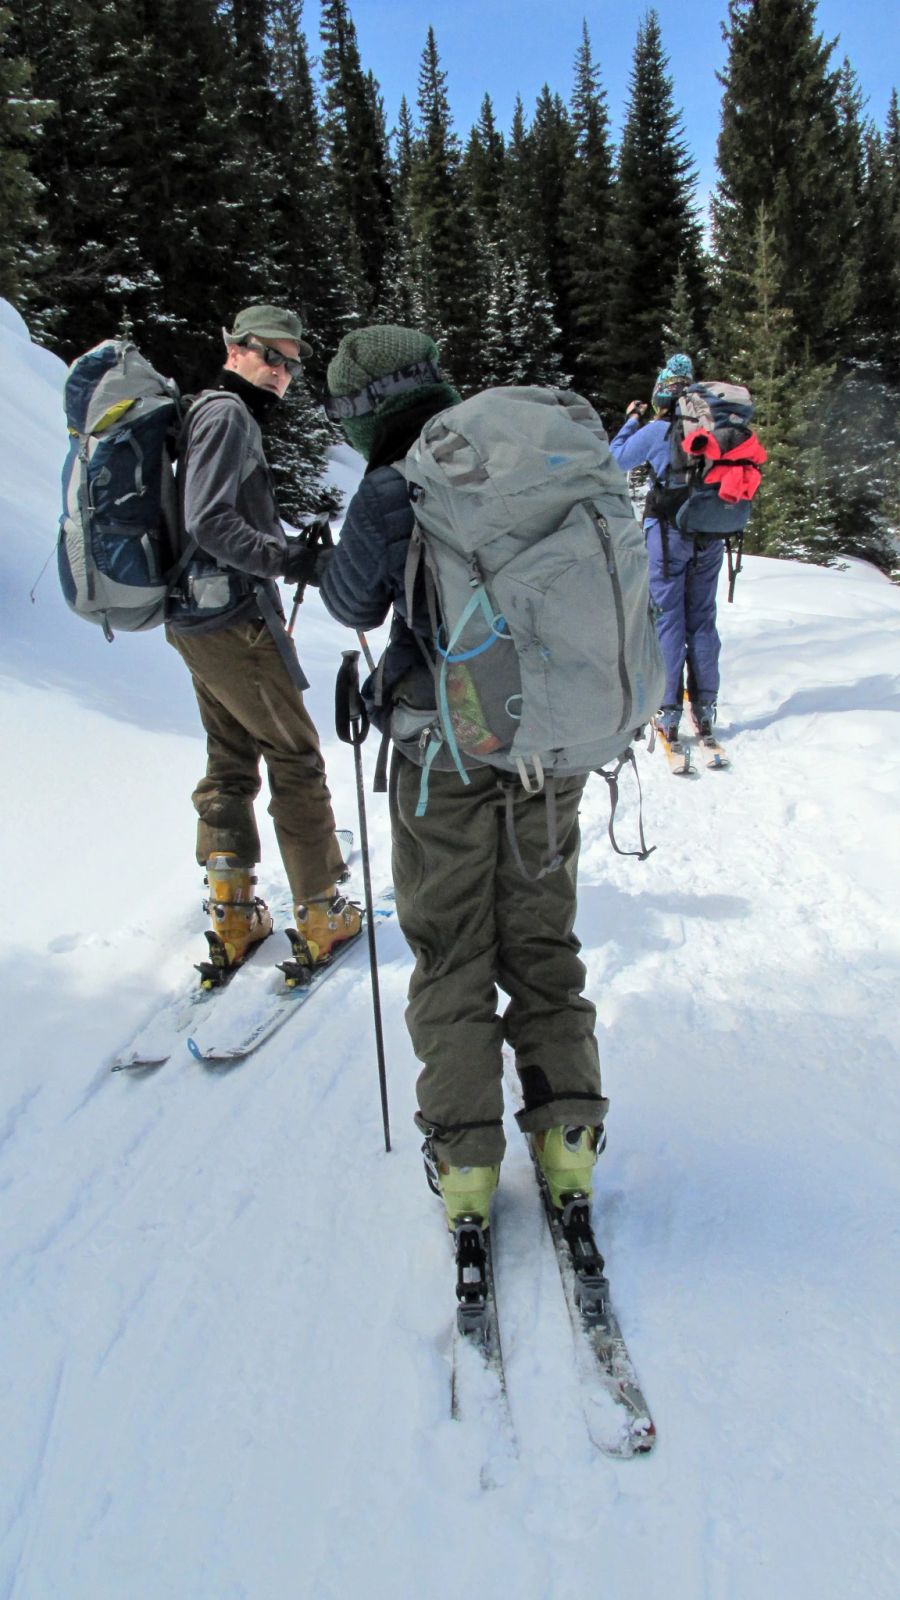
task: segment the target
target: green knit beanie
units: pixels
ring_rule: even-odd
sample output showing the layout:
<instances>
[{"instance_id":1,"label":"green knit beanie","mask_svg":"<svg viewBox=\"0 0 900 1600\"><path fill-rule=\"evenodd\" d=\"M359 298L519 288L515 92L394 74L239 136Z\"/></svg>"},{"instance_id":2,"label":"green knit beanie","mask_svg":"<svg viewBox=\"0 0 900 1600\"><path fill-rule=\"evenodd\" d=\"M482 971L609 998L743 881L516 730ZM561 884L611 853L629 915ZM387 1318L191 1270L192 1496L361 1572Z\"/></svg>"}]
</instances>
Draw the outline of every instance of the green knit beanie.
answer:
<instances>
[{"instance_id":1,"label":"green knit beanie","mask_svg":"<svg viewBox=\"0 0 900 1600\"><path fill-rule=\"evenodd\" d=\"M430 362L438 366L438 349L430 336L417 330L395 325L374 325L345 334L327 370L327 383L330 394L334 397L356 395L373 379L381 378L420 362ZM423 383L401 394L386 397L376 405L375 409L360 416L342 419L340 424L350 444L368 459L379 423L386 415L419 406L424 398L433 394L450 406L460 398L449 384L438 381Z\"/></svg>"}]
</instances>

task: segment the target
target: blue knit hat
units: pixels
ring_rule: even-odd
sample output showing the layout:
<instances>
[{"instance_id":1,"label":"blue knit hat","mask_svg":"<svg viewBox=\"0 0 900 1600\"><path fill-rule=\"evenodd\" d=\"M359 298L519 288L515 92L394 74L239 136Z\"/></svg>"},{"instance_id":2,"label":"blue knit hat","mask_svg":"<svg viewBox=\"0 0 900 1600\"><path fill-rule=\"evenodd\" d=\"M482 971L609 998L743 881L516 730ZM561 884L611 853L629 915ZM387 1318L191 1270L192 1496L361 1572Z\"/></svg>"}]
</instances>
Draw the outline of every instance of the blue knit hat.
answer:
<instances>
[{"instance_id":1,"label":"blue knit hat","mask_svg":"<svg viewBox=\"0 0 900 1600\"><path fill-rule=\"evenodd\" d=\"M652 395L652 405L658 409L666 406L683 392L693 380L693 365L691 359L687 354L679 353L670 357L659 373L655 382Z\"/></svg>"}]
</instances>

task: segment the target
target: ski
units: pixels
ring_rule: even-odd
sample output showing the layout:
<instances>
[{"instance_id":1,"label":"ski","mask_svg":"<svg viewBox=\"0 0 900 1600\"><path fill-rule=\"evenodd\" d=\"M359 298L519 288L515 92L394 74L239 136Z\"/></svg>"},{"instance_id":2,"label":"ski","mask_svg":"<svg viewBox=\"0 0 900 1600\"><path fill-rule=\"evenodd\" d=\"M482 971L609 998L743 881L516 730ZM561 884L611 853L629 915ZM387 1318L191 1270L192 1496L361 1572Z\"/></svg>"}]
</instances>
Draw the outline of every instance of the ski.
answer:
<instances>
[{"instance_id":1,"label":"ski","mask_svg":"<svg viewBox=\"0 0 900 1600\"><path fill-rule=\"evenodd\" d=\"M196 966L192 965L182 984L161 1001L125 1045L119 1048L112 1057L109 1070L139 1073L162 1065L183 1045L188 1034L198 1029L210 1010L221 1005L226 994L237 985L248 981L254 969L271 970L274 952L280 945L279 935L273 934L251 948L246 960L239 966L224 974L222 982L209 989L202 987ZM289 892L285 889L269 897L270 910L276 920L293 917L293 908Z\"/></svg>"},{"instance_id":2,"label":"ski","mask_svg":"<svg viewBox=\"0 0 900 1600\"><path fill-rule=\"evenodd\" d=\"M662 750L670 770L675 776L695 777L699 775L692 763L690 746L680 739L671 741L663 734L659 728L654 728L655 739Z\"/></svg>"},{"instance_id":3,"label":"ski","mask_svg":"<svg viewBox=\"0 0 900 1600\"><path fill-rule=\"evenodd\" d=\"M731 766L729 757L713 735L696 735L696 749L701 753L705 765L712 770L725 770Z\"/></svg>"},{"instance_id":4,"label":"ski","mask_svg":"<svg viewBox=\"0 0 900 1600\"><path fill-rule=\"evenodd\" d=\"M232 1064L245 1059L289 1022L298 1012L341 967L355 959L363 960L362 949L367 943L364 917L363 930L353 938L338 945L329 961L305 970L304 980L290 987L279 965L247 962L240 971L244 974L242 981L228 984L217 1004L201 1014L198 1025L186 1039L187 1047L194 1059L209 1066ZM391 888L377 897L373 908L376 931L394 913L394 896Z\"/></svg>"},{"instance_id":5,"label":"ski","mask_svg":"<svg viewBox=\"0 0 900 1600\"><path fill-rule=\"evenodd\" d=\"M492 1259L492 1228L483 1229L480 1217L458 1218L453 1235L457 1275L457 1308L451 1348L451 1416L458 1421L490 1418L490 1445L481 1470L482 1488L497 1487L504 1479L504 1469L517 1454L517 1445L505 1378Z\"/></svg>"},{"instance_id":6,"label":"ski","mask_svg":"<svg viewBox=\"0 0 900 1600\"><path fill-rule=\"evenodd\" d=\"M704 733L692 711L692 719L695 731L695 743L703 758L706 766L713 770L723 770L731 765L727 754L712 731Z\"/></svg>"},{"instance_id":7,"label":"ski","mask_svg":"<svg viewBox=\"0 0 900 1600\"><path fill-rule=\"evenodd\" d=\"M656 1442L655 1426L611 1301L604 1263L592 1231L589 1202L574 1198L560 1214L555 1210L531 1142L527 1140L535 1170L576 1344L577 1372L582 1385L585 1420L592 1443L605 1454L623 1460L651 1450Z\"/></svg>"},{"instance_id":8,"label":"ski","mask_svg":"<svg viewBox=\"0 0 900 1600\"><path fill-rule=\"evenodd\" d=\"M269 969L273 962L273 950L278 950L278 935L272 935L252 948L245 962L223 975L223 980L210 989L202 987L193 964L184 982L160 1000L138 1029L112 1056L109 1070L139 1073L162 1065L184 1044L186 1037L198 1029L212 1006L221 1004L225 991L239 981L243 984L252 968ZM292 898L286 887L282 886L269 895L268 903L275 922L293 920ZM345 860L344 882L352 871L353 830L338 829L337 834Z\"/></svg>"}]
</instances>

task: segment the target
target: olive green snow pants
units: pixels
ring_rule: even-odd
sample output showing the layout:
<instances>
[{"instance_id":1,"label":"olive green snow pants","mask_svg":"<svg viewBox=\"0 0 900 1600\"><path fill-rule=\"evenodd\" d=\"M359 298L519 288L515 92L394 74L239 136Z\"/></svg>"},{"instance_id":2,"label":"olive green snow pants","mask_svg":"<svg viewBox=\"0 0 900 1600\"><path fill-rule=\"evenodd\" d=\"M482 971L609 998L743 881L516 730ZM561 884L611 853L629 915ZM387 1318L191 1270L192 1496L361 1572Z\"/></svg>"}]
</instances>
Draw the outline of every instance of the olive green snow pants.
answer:
<instances>
[{"instance_id":1,"label":"olive green snow pants","mask_svg":"<svg viewBox=\"0 0 900 1600\"><path fill-rule=\"evenodd\" d=\"M265 761L270 792L269 810L294 903L307 899L333 885L343 866L317 732L290 677L267 625L256 620L204 634L167 631L167 638L189 666L207 741L207 770L191 797L199 817L196 852L201 865L216 851L234 851L243 865L254 865L260 860L260 845L253 804L261 786L260 759Z\"/></svg>"},{"instance_id":2,"label":"olive green snow pants","mask_svg":"<svg viewBox=\"0 0 900 1600\"><path fill-rule=\"evenodd\" d=\"M574 932L579 835L578 812L584 778L557 780L558 836L563 865L536 883L525 878L516 863L505 830L505 796L510 784L515 794L515 832L526 867L533 872L547 852L547 811L544 793L528 796L519 782L488 768L474 770L466 787L455 772L431 772L426 814L416 817L422 771L395 749L390 782L394 882L399 923L416 959L406 1018L415 1052L424 1067L418 1079L417 1125L432 1138L435 1153L453 1165L493 1165L504 1155L502 1064L503 1041L512 1045L525 1105L517 1115L521 1128L533 1132L561 1124L600 1125L609 1102L602 1096L593 1004L582 995L585 973ZM502 1015L498 1014L498 985L510 999Z\"/></svg>"}]
</instances>

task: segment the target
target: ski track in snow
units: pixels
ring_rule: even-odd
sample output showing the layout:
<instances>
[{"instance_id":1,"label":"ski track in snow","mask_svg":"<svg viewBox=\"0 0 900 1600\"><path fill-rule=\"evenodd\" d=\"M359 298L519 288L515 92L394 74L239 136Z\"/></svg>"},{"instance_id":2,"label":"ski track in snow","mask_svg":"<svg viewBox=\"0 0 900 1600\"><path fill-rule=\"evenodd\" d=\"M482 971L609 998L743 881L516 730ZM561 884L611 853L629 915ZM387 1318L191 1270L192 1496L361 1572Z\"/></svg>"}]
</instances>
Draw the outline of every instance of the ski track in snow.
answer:
<instances>
[{"instance_id":1,"label":"ski track in snow","mask_svg":"<svg viewBox=\"0 0 900 1600\"><path fill-rule=\"evenodd\" d=\"M186 683L158 635L107 646L46 596L34 609L24 599L57 509L49 477L45 504L4 558L13 563L0 700L9 761L2 772L9 916L0 955L5 1057L0 1092L0 1416L0 1600L346 1600L358 1594L416 1600L425 1593L513 1594L524 1600L792 1600L893 1600L900 1591L897 1424L897 1220L900 706L900 594L857 562L838 572L749 559L732 606L723 605L722 735L734 765L685 783L639 748L649 861L623 861L608 849L606 788L596 781L585 795L579 923L611 1110L594 1214L618 1313L659 1429L654 1455L620 1464L597 1455L586 1435L569 1321L527 1151L510 1113L494 1241L502 1336L519 1453L482 1488L489 1419L450 1420L448 1354L454 1305L452 1258L439 1207L425 1190L413 1117L416 1071L402 1017L411 962L395 922L378 933L394 1151L384 1155L366 960L350 963L281 1034L233 1071L204 1071L180 1046L166 1066L138 1077L108 1073L110 1057L204 950L188 796L203 762ZM299 639L317 725L329 734L334 669L348 638L308 595ZM326 760L340 822L356 820L351 755L326 736ZM37 414L59 377L43 354L39 371L22 356L15 380ZM367 791L375 882L389 876L387 808ZM18 453L45 464L55 432L16 434ZM267 893L276 885L273 832L260 805ZM625 778L616 835L629 845L635 798Z\"/></svg>"}]
</instances>

